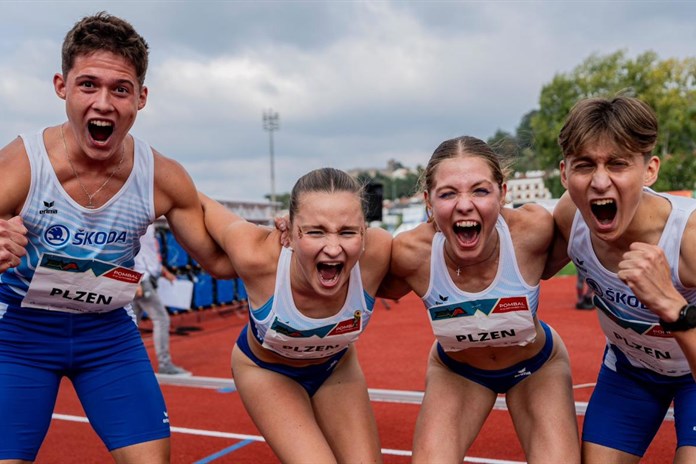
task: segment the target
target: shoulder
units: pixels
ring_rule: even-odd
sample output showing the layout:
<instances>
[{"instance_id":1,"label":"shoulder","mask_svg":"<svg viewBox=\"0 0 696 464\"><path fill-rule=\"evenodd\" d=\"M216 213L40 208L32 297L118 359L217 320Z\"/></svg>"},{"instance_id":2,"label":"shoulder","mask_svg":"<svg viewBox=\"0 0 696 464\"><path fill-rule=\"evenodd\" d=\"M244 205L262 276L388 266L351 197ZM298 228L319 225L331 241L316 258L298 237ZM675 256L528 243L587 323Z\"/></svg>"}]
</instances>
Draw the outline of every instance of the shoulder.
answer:
<instances>
[{"instance_id":1,"label":"shoulder","mask_svg":"<svg viewBox=\"0 0 696 464\"><path fill-rule=\"evenodd\" d=\"M181 164L177 161L162 154L153 148L152 148L155 176L155 184L177 184L177 176L185 176L186 179L190 179L189 175Z\"/></svg>"},{"instance_id":2,"label":"shoulder","mask_svg":"<svg viewBox=\"0 0 696 464\"><path fill-rule=\"evenodd\" d=\"M553 216L555 224L558 229L566 238L569 234L577 209L569 194L566 191L559 200L554 209Z\"/></svg>"},{"instance_id":3,"label":"shoulder","mask_svg":"<svg viewBox=\"0 0 696 464\"><path fill-rule=\"evenodd\" d=\"M233 222L228 225L225 231L225 241L237 250L253 255L261 249L273 249L280 250L281 246L280 232L276 229L262 226L243 220Z\"/></svg>"},{"instance_id":4,"label":"shoulder","mask_svg":"<svg viewBox=\"0 0 696 464\"><path fill-rule=\"evenodd\" d=\"M680 263L680 277L685 286L693 288L696 287L696 211L691 213L687 222L681 242Z\"/></svg>"},{"instance_id":5,"label":"shoulder","mask_svg":"<svg viewBox=\"0 0 696 464\"><path fill-rule=\"evenodd\" d=\"M11 173L11 175L4 175L1 189L2 193L0 200L0 214L8 214L13 216L19 212L28 194L31 181L31 169L23 141L19 136L0 150L0 171L4 173Z\"/></svg>"},{"instance_id":6,"label":"shoulder","mask_svg":"<svg viewBox=\"0 0 696 464\"><path fill-rule=\"evenodd\" d=\"M376 227L369 227L366 229L367 239L368 241L366 245L368 247L382 247L385 245L391 245L392 237L390 233L384 229Z\"/></svg>"},{"instance_id":7,"label":"shoulder","mask_svg":"<svg viewBox=\"0 0 696 464\"><path fill-rule=\"evenodd\" d=\"M543 251L548 249L553 238L554 232L554 222L553 217L550 212L540 205L530 203L515 209L505 208L501 213L507 224L511 235L516 245L522 245L527 247L534 251Z\"/></svg>"},{"instance_id":8,"label":"shoulder","mask_svg":"<svg viewBox=\"0 0 696 464\"><path fill-rule=\"evenodd\" d=\"M228 251L228 255L239 275L248 278L255 277L262 273L275 272L282 246L280 236L280 232L274 229L257 225L246 221L238 221L229 225L225 231L224 243L223 247Z\"/></svg>"},{"instance_id":9,"label":"shoulder","mask_svg":"<svg viewBox=\"0 0 696 464\"><path fill-rule=\"evenodd\" d=\"M0 163L4 166L11 166L19 162L28 161L28 160L24 143L21 137L17 137L5 146L0 149Z\"/></svg>"},{"instance_id":10,"label":"shoulder","mask_svg":"<svg viewBox=\"0 0 696 464\"><path fill-rule=\"evenodd\" d=\"M385 229L369 227L366 232L365 249L363 256L361 258L361 264L387 269L389 265L391 253L392 236Z\"/></svg>"},{"instance_id":11,"label":"shoulder","mask_svg":"<svg viewBox=\"0 0 696 464\"><path fill-rule=\"evenodd\" d=\"M392 272L399 277L407 277L422 269L424 263L429 261L435 229L434 223L422 223L414 229L402 233L394 238L392 246Z\"/></svg>"},{"instance_id":12,"label":"shoulder","mask_svg":"<svg viewBox=\"0 0 696 464\"><path fill-rule=\"evenodd\" d=\"M535 229L553 229L553 216L548 210L540 205L532 203L528 203L514 209L510 208L504 208L501 212L510 229L530 228Z\"/></svg>"},{"instance_id":13,"label":"shoulder","mask_svg":"<svg viewBox=\"0 0 696 464\"><path fill-rule=\"evenodd\" d=\"M198 199L197 191L192 179L180 163L159 153L153 149L154 165L154 177L155 207L157 216L166 215L175 208L194 208L200 203Z\"/></svg>"}]
</instances>

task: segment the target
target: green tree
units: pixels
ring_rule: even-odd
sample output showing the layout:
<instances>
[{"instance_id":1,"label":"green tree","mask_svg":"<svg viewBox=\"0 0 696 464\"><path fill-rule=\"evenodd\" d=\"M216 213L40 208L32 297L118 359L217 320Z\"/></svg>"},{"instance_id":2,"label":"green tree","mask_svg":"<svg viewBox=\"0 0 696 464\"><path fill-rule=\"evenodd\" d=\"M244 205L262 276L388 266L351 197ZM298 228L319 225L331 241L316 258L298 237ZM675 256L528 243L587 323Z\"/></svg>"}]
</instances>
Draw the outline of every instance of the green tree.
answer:
<instances>
[{"instance_id":1,"label":"green tree","mask_svg":"<svg viewBox=\"0 0 696 464\"><path fill-rule=\"evenodd\" d=\"M275 196L275 201L280 203L280 210L289 209L290 193L285 192L287 193L283 193L277 194ZM269 201L271 200L271 195L269 194L265 194L264 197L265 198Z\"/></svg>"},{"instance_id":2,"label":"green tree","mask_svg":"<svg viewBox=\"0 0 696 464\"><path fill-rule=\"evenodd\" d=\"M654 108L658 117L660 130L655 154L664 158L660 188L667 190L677 189L696 177L696 166L691 162L696 146L696 58L690 57L683 60L672 58L660 61L656 53L648 51L632 59L627 57L624 50L603 56L592 55L571 72L554 76L551 82L542 88L539 100L539 110L530 116L529 126L534 136L534 149L540 166L548 171L557 167L562 156L557 143L557 138L566 116L572 107L579 99L598 96L611 97L619 93L633 95L643 100Z\"/></svg>"}]
</instances>

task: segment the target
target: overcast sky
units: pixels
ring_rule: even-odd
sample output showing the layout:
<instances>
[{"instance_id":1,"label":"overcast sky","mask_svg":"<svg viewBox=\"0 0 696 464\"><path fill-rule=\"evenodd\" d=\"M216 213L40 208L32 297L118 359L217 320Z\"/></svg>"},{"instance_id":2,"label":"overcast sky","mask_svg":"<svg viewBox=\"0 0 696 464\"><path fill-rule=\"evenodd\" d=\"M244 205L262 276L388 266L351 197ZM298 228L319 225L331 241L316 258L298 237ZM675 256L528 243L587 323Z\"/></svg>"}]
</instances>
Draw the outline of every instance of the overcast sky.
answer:
<instances>
[{"instance_id":1,"label":"overcast sky","mask_svg":"<svg viewBox=\"0 0 696 464\"><path fill-rule=\"evenodd\" d=\"M63 102L53 94L52 76L60 70L60 47L66 32L82 17L104 9L131 22L150 44L149 95L147 106L141 111L132 132L163 153L183 163L200 189L216 198L259 201L271 191L269 137L262 124L262 113L271 108L279 114L280 129L274 133L276 193L288 192L299 176L316 167L331 166L343 169L385 167L388 160L394 158L411 167L424 164L440 141L465 134L487 139L499 129L514 132L522 116L537 107L541 89L558 73L567 73L592 54L604 55L624 49L630 58L651 49L662 59L696 56L696 2L636 1L591 2L523 1L456 2L270 1L171 1L55 2L0 1L0 143L6 144L17 135L65 120Z\"/></svg>"}]
</instances>

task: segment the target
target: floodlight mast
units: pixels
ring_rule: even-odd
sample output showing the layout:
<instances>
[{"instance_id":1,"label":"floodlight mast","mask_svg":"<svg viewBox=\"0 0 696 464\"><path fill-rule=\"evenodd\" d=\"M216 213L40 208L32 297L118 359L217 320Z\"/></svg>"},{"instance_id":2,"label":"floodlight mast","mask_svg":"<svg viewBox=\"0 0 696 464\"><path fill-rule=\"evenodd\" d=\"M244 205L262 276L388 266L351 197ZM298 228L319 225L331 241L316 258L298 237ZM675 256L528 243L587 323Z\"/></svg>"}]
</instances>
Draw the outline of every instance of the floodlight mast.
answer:
<instances>
[{"instance_id":1,"label":"floodlight mast","mask_svg":"<svg viewBox=\"0 0 696 464\"><path fill-rule=\"evenodd\" d=\"M263 129L269 132L270 165L271 185L271 195L270 200L272 204L272 208L275 210L276 205L275 182L274 153L274 149L273 132L279 129L279 114L271 109L269 109L263 112Z\"/></svg>"}]
</instances>

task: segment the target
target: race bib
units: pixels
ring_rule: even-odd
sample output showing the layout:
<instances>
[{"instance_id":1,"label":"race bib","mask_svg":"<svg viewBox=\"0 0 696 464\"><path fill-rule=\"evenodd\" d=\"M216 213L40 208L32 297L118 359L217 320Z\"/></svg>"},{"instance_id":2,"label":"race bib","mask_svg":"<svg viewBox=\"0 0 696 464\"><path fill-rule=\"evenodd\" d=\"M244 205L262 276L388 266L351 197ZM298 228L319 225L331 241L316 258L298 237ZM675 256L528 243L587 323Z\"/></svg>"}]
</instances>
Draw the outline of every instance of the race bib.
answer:
<instances>
[{"instance_id":1,"label":"race bib","mask_svg":"<svg viewBox=\"0 0 696 464\"><path fill-rule=\"evenodd\" d=\"M142 275L132 270L110 263L93 259L82 259L50 254L43 254L22 303L22 307L28 307L75 313L104 313L125 306L132 301Z\"/></svg>"},{"instance_id":2,"label":"race bib","mask_svg":"<svg viewBox=\"0 0 696 464\"><path fill-rule=\"evenodd\" d=\"M429 318L436 338L445 351L457 351L477 347L512 346L525 346L536 338L536 330L534 321L526 296L515 297L495 298L460 302L428 308Z\"/></svg>"},{"instance_id":3,"label":"race bib","mask_svg":"<svg viewBox=\"0 0 696 464\"><path fill-rule=\"evenodd\" d=\"M687 360L675 339L658 324L640 321L627 320L620 318L610 310L601 298L595 297L595 303L600 310L598 313L600 325L608 340L623 352L632 364L637 367L646 368L663 375L670 376L681 376L690 372Z\"/></svg>"},{"instance_id":4,"label":"race bib","mask_svg":"<svg viewBox=\"0 0 696 464\"><path fill-rule=\"evenodd\" d=\"M353 318L325 326L308 329L297 329L283 323L276 318L266 333L263 343L264 347L286 357L294 359L314 359L328 357L338 353L357 340L363 329L363 324L361 311L357 310Z\"/></svg>"}]
</instances>

